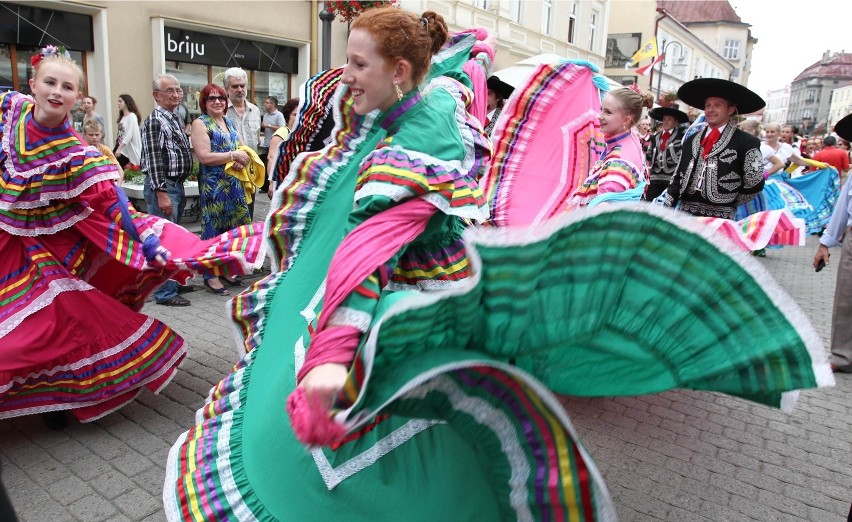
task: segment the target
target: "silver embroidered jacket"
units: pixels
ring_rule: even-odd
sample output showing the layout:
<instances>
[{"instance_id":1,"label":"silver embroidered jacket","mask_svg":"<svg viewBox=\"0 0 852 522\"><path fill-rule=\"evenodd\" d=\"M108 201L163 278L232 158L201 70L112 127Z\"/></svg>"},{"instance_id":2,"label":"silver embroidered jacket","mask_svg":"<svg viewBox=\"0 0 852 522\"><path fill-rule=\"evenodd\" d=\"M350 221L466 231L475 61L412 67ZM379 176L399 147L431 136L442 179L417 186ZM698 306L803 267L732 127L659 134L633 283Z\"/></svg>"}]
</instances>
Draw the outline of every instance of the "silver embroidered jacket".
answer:
<instances>
[{"instance_id":1,"label":"silver embroidered jacket","mask_svg":"<svg viewBox=\"0 0 852 522\"><path fill-rule=\"evenodd\" d=\"M738 129L729 123L706 158L702 157L701 140L709 129L691 136L683 143L682 154L675 174L664 197L664 205L673 207L680 203L680 209L695 215L733 219L737 207L753 199L764 188L763 163L759 139Z\"/></svg>"},{"instance_id":2,"label":"silver embroidered jacket","mask_svg":"<svg viewBox=\"0 0 852 522\"><path fill-rule=\"evenodd\" d=\"M664 131L660 131L654 134L651 140L650 145L646 154L646 159L650 168L650 181L664 181L667 185L675 171L681 156L682 141L686 130L686 125L679 125L672 129L672 133L669 138L665 149L660 148Z\"/></svg>"}]
</instances>

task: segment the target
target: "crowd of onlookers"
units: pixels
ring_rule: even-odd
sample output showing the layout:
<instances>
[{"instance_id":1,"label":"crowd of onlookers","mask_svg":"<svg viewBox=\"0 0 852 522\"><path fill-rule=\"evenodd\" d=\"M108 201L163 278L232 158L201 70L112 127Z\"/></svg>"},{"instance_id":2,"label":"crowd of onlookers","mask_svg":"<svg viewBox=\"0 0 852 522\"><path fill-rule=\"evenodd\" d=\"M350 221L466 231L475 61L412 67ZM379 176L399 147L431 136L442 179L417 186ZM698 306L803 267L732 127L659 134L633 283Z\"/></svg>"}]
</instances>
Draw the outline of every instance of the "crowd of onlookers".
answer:
<instances>
[{"instance_id":1,"label":"crowd of onlookers","mask_svg":"<svg viewBox=\"0 0 852 522\"><path fill-rule=\"evenodd\" d=\"M201 113L195 116L188 108L178 79L168 74L155 76L152 88L156 109L146 118L142 117L133 96L120 94L117 99L118 117L115 123L116 139L112 145L103 143L107 123L97 111L98 100L93 96L84 96L71 113L75 129L91 145L96 147L116 164L121 174L121 182L125 181L125 170L144 173L143 184L146 211L179 223L184 213L186 198L183 185L193 171L197 173L202 230L202 238L209 238L252 221L254 212L254 198L261 191L271 198L274 190L273 175L279 147L293 128L299 100L293 97L281 106L276 96L265 97L262 109L247 99L250 89L246 72L236 67L224 71L222 83L210 83L193 94ZM172 306L188 306L191 302L180 294L195 290L169 281L154 293L156 303ZM218 295L231 295L226 286L242 286L239 277L211 277L204 280L205 288Z\"/></svg>"}]
</instances>

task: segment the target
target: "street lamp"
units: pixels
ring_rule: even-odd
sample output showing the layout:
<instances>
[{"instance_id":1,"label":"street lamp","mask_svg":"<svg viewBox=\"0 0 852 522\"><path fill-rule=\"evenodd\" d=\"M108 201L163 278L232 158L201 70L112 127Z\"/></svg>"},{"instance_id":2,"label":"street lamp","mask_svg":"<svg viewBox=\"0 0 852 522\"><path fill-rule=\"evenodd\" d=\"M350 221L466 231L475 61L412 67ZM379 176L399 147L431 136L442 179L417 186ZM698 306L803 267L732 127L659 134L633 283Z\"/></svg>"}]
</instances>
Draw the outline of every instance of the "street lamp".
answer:
<instances>
[{"instance_id":1,"label":"street lamp","mask_svg":"<svg viewBox=\"0 0 852 522\"><path fill-rule=\"evenodd\" d=\"M659 73L657 89L657 96L658 100L661 99L661 83L663 71L663 67L666 65L668 58L668 48L673 45L677 45L680 57L672 65L675 70L674 72L679 72L687 65L683 62L684 58L683 47L681 43L675 40L673 40L666 43L663 49L663 58L659 64Z\"/></svg>"},{"instance_id":2,"label":"street lamp","mask_svg":"<svg viewBox=\"0 0 852 522\"><path fill-rule=\"evenodd\" d=\"M323 2L324 6L323 10L319 13L319 17L322 22L322 70L328 70L331 66L331 22L335 19L335 14L329 10L328 2Z\"/></svg>"}]
</instances>

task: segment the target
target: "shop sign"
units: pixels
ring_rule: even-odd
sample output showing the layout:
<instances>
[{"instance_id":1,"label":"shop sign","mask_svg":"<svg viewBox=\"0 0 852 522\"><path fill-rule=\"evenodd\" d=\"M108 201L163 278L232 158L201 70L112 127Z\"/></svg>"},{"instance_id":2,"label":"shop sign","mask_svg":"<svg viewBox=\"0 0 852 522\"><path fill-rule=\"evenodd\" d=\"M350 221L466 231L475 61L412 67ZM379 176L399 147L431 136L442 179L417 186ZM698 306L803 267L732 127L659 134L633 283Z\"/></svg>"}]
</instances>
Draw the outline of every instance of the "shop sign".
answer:
<instances>
[{"instance_id":1,"label":"shop sign","mask_svg":"<svg viewBox=\"0 0 852 522\"><path fill-rule=\"evenodd\" d=\"M246 69L294 74L298 73L298 48L263 42L259 42L180 29L165 27L165 60L229 67L237 66Z\"/></svg>"}]
</instances>

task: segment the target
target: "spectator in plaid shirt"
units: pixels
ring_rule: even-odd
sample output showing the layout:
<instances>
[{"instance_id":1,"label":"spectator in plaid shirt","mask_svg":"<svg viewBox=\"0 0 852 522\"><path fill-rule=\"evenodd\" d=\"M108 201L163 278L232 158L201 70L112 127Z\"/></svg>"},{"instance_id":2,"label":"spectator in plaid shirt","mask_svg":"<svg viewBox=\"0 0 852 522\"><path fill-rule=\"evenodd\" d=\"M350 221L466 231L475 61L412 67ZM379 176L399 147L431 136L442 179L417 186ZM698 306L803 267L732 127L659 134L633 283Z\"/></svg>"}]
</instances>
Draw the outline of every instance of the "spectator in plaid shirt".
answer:
<instances>
[{"instance_id":1,"label":"spectator in plaid shirt","mask_svg":"<svg viewBox=\"0 0 852 522\"><path fill-rule=\"evenodd\" d=\"M145 175L144 188L144 197L150 214L157 215L179 224L185 203L184 181L191 171L193 162L189 141L175 111L176 107L181 103L183 96L179 81L172 75L162 74L155 77L153 83L153 96L157 105L153 112L144 122L141 128L142 145L141 168ZM163 284L154 294L155 302L168 306L190 306L190 301L178 295L179 287L177 282L170 280Z\"/></svg>"}]
</instances>

